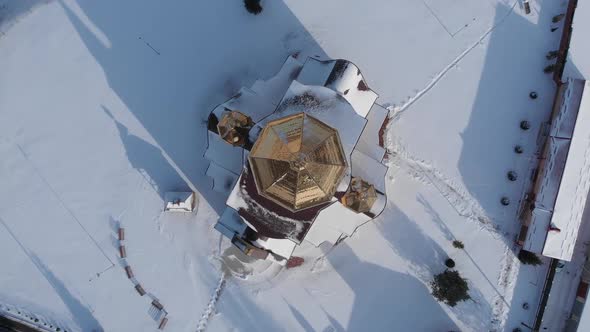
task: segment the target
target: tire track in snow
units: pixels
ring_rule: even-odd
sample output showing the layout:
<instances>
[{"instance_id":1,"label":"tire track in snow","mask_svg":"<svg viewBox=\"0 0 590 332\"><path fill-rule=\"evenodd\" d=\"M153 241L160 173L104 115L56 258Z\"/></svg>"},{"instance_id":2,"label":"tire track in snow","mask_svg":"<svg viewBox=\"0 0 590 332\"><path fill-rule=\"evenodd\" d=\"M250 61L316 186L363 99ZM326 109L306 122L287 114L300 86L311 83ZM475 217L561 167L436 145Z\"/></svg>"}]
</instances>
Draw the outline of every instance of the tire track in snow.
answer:
<instances>
[{"instance_id":1,"label":"tire track in snow","mask_svg":"<svg viewBox=\"0 0 590 332\"><path fill-rule=\"evenodd\" d=\"M203 332L205 331L210 318L215 310L216 304L225 286L226 280L225 272L221 272L221 275L218 282L217 286L212 295L209 302L198 323L196 331L199 332Z\"/></svg>"},{"instance_id":2,"label":"tire track in snow","mask_svg":"<svg viewBox=\"0 0 590 332\"><path fill-rule=\"evenodd\" d=\"M492 310L491 331L503 331L507 320L510 309L510 303L512 299L514 288L518 275L518 268L515 268L518 261L512 249L506 245L502 261L500 273L498 279L498 288L502 290L502 295L497 294L493 296Z\"/></svg>"},{"instance_id":3,"label":"tire track in snow","mask_svg":"<svg viewBox=\"0 0 590 332\"><path fill-rule=\"evenodd\" d=\"M518 2L518 0L513 2L506 14L486 31L480 38L460 54L437 74L423 89L419 91L412 97L411 97L404 103L400 106L396 107L392 106L386 108L393 112L391 118L392 122L398 119L411 105L417 101L427 93L454 67L474 49L481 44L484 39L489 36L491 32L495 30L499 26L513 13L514 9Z\"/></svg>"},{"instance_id":4,"label":"tire track in snow","mask_svg":"<svg viewBox=\"0 0 590 332\"><path fill-rule=\"evenodd\" d=\"M487 216L482 206L461 186L455 183L431 165L424 160L420 160L410 155L401 144L397 143L388 144L391 155L389 159L390 166L394 166L402 169L408 173L410 177L419 182L426 185L433 185L437 190L447 201L457 214L470 220L478 222L483 227L494 235L499 234L499 229L491 219Z\"/></svg>"},{"instance_id":5,"label":"tire track in snow","mask_svg":"<svg viewBox=\"0 0 590 332\"><path fill-rule=\"evenodd\" d=\"M454 183L426 161L418 159L410 155L400 143L392 143L388 139L388 146L391 153L390 159L390 166L394 166L406 172L415 180L426 185L432 184L454 209L461 216L477 222L495 238L501 240L506 240L496 224L486 215L484 210L473 197L468 194L460 185ZM504 245L504 253L501 260L501 266L497 281L497 286L491 285L496 289L492 303L491 331L502 331L506 322L510 308L515 282L518 274L517 259L508 241L501 241Z\"/></svg>"}]
</instances>

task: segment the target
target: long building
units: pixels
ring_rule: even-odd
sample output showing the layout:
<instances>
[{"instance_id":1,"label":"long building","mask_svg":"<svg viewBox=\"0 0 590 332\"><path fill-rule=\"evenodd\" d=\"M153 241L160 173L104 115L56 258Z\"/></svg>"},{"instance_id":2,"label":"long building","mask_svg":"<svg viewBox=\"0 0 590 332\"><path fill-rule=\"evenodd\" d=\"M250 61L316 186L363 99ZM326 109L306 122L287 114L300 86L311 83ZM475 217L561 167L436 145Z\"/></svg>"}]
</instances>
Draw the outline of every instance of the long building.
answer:
<instances>
[{"instance_id":1,"label":"long building","mask_svg":"<svg viewBox=\"0 0 590 332\"><path fill-rule=\"evenodd\" d=\"M588 260L590 252L590 214L588 200L590 185L590 46L586 36L590 30L590 4L586 1L569 0L563 21L562 38L558 52L553 78L558 87L550 120L539 135L545 142L539 156L539 163L533 174L532 190L528 193L520 215L522 226L518 241L524 249L552 259L544 289L544 299L539 305L537 318L533 327L534 331L547 330L590 331L590 306L585 306L590 284L590 264Z\"/></svg>"}]
</instances>

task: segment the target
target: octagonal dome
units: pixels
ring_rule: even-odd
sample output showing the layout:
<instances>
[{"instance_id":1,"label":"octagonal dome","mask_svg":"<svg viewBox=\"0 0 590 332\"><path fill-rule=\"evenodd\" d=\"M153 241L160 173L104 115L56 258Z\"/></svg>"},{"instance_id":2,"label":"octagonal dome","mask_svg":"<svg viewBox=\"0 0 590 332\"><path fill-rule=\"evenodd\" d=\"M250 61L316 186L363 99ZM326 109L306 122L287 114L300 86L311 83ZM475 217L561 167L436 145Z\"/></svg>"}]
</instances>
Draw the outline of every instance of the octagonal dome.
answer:
<instances>
[{"instance_id":1,"label":"octagonal dome","mask_svg":"<svg viewBox=\"0 0 590 332\"><path fill-rule=\"evenodd\" d=\"M341 199L343 205L349 208L358 213L362 213L369 212L377 199L377 194L375 189L373 185L355 176L351 181L349 189Z\"/></svg>"},{"instance_id":2,"label":"octagonal dome","mask_svg":"<svg viewBox=\"0 0 590 332\"><path fill-rule=\"evenodd\" d=\"M248 131L249 131L253 124L251 118L238 111L225 111L222 116L222 117L217 126L218 133L223 140L234 146L241 146L245 143Z\"/></svg>"},{"instance_id":3,"label":"octagonal dome","mask_svg":"<svg viewBox=\"0 0 590 332\"><path fill-rule=\"evenodd\" d=\"M305 113L298 113L268 122L253 147L249 156L249 160L259 194L292 211L297 211L330 201L347 168L346 159L337 131L324 123Z\"/></svg>"}]
</instances>

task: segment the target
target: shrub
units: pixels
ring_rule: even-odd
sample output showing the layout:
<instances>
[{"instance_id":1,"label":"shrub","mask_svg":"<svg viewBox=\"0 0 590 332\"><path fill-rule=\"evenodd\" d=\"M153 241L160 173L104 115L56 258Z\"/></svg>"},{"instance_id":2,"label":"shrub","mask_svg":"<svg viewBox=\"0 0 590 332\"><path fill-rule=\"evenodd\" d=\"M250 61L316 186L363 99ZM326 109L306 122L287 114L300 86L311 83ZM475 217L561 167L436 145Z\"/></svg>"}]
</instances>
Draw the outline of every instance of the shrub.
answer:
<instances>
[{"instance_id":1,"label":"shrub","mask_svg":"<svg viewBox=\"0 0 590 332\"><path fill-rule=\"evenodd\" d=\"M244 0L244 5L247 11L252 14L257 15L262 12L263 9L259 2L262 0Z\"/></svg>"},{"instance_id":2,"label":"shrub","mask_svg":"<svg viewBox=\"0 0 590 332\"><path fill-rule=\"evenodd\" d=\"M455 267L455 263L453 259L449 258L445 260L445 265L449 268L453 268Z\"/></svg>"},{"instance_id":3,"label":"shrub","mask_svg":"<svg viewBox=\"0 0 590 332\"><path fill-rule=\"evenodd\" d=\"M456 305L458 302L470 299L468 292L469 288L466 280L462 278L458 272L454 270L445 270L445 271L435 276L435 277L431 285L433 289L432 292L433 296L439 301L443 302L452 307Z\"/></svg>"},{"instance_id":4,"label":"shrub","mask_svg":"<svg viewBox=\"0 0 590 332\"><path fill-rule=\"evenodd\" d=\"M453 247L460 249L464 249L464 244L461 242L463 241L455 240L452 243Z\"/></svg>"},{"instance_id":5,"label":"shrub","mask_svg":"<svg viewBox=\"0 0 590 332\"><path fill-rule=\"evenodd\" d=\"M546 73L552 73L555 69L556 65L555 64L551 64L547 66L546 66L543 71Z\"/></svg>"},{"instance_id":6,"label":"shrub","mask_svg":"<svg viewBox=\"0 0 590 332\"><path fill-rule=\"evenodd\" d=\"M554 50L555 51L550 51L546 54L546 58L547 60L551 60L558 57L559 56L559 52Z\"/></svg>"},{"instance_id":7,"label":"shrub","mask_svg":"<svg viewBox=\"0 0 590 332\"><path fill-rule=\"evenodd\" d=\"M556 23L560 21L565 15L563 12L562 14L560 14L553 16L552 21L554 23Z\"/></svg>"},{"instance_id":8,"label":"shrub","mask_svg":"<svg viewBox=\"0 0 590 332\"><path fill-rule=\"evenodd\" d=\"M521 262L522 263L526 265L531 265L533 266L540 265L543 263L539 257L535 254L531 252L524 250L520 250L519 255L518 253L518 258Z\"/></svg>"}]
</instances>

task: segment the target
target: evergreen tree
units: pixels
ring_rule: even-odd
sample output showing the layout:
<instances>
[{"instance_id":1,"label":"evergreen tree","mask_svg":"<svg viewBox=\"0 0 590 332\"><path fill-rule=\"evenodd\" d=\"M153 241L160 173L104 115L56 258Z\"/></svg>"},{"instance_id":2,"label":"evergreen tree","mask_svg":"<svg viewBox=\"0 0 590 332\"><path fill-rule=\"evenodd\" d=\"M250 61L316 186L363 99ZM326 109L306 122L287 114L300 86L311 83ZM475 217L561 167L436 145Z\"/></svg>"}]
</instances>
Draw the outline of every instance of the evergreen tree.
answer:
<instances>
[{"instance_id":1,"label":"evergreen tree","mask_svg":"<svg viewBox=\"0 0 590 332\"><path fill-rule=\"evenodd\" d=\"M533 253L525 250L520 250L519 255L518 253L518 258L523 264L537 266L535 265L540 265L543 263L539 257Z\"/></svg>"},{"instance_id":2,"label":"evergreen tree","mask_svg":"<svg viewBox=\"0 0 590 332\"><path fill-rule=\"evenodd\" d=\"M461 241L457 240L454 240L452 244L453 244L453 247L460 249L464 249L464 245Z\"/></svg>"},{"instance_id":3,"label":"evergreen tree","mask_svg":"<svg viewBox=\"0 0 590 332\"><path fill-rule=\"evenodd\" d=\"M462 278L458 272L454 270L445 270L445 271L435 276L434 280L431 285L433 289L432 292L433 296L438 300L443 302L452 307L456 305L458 302L470 299L468 292L469 288L466 280Z\"/></svg>"},{"instance_id":4,"label":"evergreen tree","mask_svg":"<svg viewBox=\"0 0 590 332\"><path fill-rule=\"evenodd\" d=\"M262 1L260 0L244 0L244 5L247 11L252 14L257 15L262 12L263 9L260 3Z\"/></svg>"},{"instance_id":5,"label":"evergreen tree","mask_svg":"<svg viewBox=\"0 0 590 332\"><path fill-rule=\"evenodd\" d=\"M449 258L445 260L445 265L449 268L453 268L455 267L455 263L453 259Z\"/></svg>"}]
</instances>

